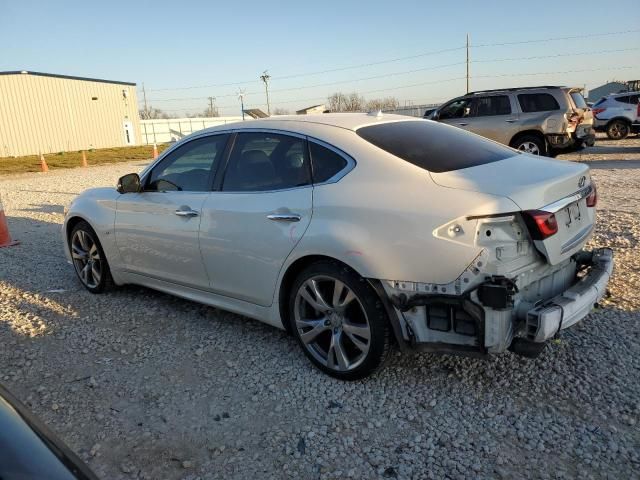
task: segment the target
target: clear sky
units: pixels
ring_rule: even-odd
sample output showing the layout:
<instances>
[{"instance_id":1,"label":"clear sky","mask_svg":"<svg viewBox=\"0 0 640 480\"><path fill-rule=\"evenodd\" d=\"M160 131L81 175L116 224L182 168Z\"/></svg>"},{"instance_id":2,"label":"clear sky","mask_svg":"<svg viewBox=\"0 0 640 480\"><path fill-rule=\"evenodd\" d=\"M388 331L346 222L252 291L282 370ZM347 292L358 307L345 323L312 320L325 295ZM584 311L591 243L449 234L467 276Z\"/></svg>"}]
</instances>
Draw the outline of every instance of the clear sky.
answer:
<instances>
[{"instance_id":1,"label":"clear sky","mask_svg":"<svg viewBox=\"0 0 640 480\"><path fill-rule=\"evenodd\" d=\"M150 105L175 114L205 110L208 96L214 96L223 116L240 114L236 92L242 87L246 92L246 106L266 109L264 86L257 77L265 70L269 71L272 106L292 110L323 102L331 92L359 92L369 99L394 95L402 104L438 102L465 93L465 34L471 35L471 89L548 84L568 84L592 88L612 79L640 79L640 5L638 0L595 1L433 1L421 0L315 1L132 1L58 1L0 0L0 70L28 70L136 82L141 103L143 81ZM514 44L523 41L587 35L599 36ZM628 32L609 36L599 34L623 31Z\"/></svg>"}]
</instances>

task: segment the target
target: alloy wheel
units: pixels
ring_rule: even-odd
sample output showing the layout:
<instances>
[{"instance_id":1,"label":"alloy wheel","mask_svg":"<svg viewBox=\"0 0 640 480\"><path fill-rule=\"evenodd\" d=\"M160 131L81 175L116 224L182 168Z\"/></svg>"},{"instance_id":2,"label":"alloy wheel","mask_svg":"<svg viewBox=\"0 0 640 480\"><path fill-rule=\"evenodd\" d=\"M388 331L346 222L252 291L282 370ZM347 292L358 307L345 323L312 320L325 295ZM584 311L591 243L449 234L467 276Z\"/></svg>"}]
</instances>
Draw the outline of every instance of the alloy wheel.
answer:
<instances>
[{"instance_id":1,"label":"alloy wheel","mask_svg":"<svg viewBox=\"0 0 640 480\"><path fill-rule=\"evenodd\" d=\"M540 149L537 144L531 141L526 141L524 142L523 142L518 146L518 150L535 155L540 155Z\"/></svg>"},{"instance_id":2,"label":"alloy wheel","mask_svg":"<svg viewBox=\"0 0 640 480\"><path fill-rule=\"evenodd\" d=\"M90 234L83 230L77 230L72 237L71 246L71 253L75 269L80 279L84 285L90 288L96 288L100 283L102 276L102 260L96 243L93 239Z\"/></svg>"},{"instance_id":3,"label":"alloy wheel","mask_svg":"<svg viewBox=\"0 0 640 480\"><path fill-rule=\"evenodd\" d=\"M295 327L305 349L320 363L330 369L343 372L353 370L362 364L368 354L371 342L371 329L367 315L359 298L351 289L338 279L324 275L317 275L306 280L299 288L295 298L294 309Z\"/></svg>"},{"instance_id":4,"label":"alloy wheel","mask_svg":"<svg viewBox=\"0 0 640 480\"><path fill-rule=\"evenodd\" d=\"M628 134L628 129L627 125L621 122L615 122L609 126L609 134L610 138L615 139L620 139L625 138Z\"/></svg>"}]
</instances>

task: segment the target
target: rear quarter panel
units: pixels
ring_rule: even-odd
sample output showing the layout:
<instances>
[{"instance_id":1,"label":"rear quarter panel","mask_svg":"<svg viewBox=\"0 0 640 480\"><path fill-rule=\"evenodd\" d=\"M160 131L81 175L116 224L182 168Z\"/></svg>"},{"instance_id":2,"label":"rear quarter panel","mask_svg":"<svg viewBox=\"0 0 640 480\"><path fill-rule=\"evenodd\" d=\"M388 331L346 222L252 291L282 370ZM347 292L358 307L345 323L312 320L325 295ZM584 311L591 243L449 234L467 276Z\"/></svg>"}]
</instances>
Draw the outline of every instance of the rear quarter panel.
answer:
<instances>
[{"instance_id":1,"label":"rear quarter panel","mask_svg":"<svg viewBox=\"0 0 640 480\"><path fill-rule=\"evenodd\" d=\"M321 138L351 155L357 162L355 169L338 182L314 187L313 214L309 228L288 259L287 265L306 255L326 255L340 260L349 265L363 277L433 283L447 283L456 279L480 252L480 248L435 238L434 230L456 218L517 210L516 204L504 197L452 189L435 184L427 171L402 160L364 141L353 132L341 133L335 138Z\"/></svg>"}]
</instances>

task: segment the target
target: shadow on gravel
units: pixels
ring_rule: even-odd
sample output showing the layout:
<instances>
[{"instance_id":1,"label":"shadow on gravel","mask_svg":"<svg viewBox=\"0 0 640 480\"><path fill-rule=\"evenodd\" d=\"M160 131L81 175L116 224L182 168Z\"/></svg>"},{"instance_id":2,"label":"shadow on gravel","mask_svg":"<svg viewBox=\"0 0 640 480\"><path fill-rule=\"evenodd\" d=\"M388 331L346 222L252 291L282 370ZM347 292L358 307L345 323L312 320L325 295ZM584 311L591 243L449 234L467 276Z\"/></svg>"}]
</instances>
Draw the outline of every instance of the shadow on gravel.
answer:
<instances>
[{"instance_id":1,"label":"shadow on gravel","mask_svg":"<svg viewBox=\"0 0 640 480\"><path fill-rule=\"evenodd\" d=\"M52 214L50 213L59 214L64 214L64 206L55 204L41 204L39 205L29 205L33 208L26 208L20 209L23 211L41 213L45 213Z\"/></svg>"}]
</instances>

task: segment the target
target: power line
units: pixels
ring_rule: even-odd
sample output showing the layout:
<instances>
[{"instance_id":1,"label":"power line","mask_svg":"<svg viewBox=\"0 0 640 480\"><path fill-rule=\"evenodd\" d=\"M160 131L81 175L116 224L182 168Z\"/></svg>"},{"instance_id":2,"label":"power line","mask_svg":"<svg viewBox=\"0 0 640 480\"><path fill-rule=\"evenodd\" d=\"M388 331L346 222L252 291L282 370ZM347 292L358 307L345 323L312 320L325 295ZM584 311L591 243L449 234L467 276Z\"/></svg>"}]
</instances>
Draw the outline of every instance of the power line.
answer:
<instances>
[{"instance_id":1,"label":"power line","mask_svg":"<svg viewBox=\"0 0 640 480\"><path fill-rule=\"evenodd\" d=\"M393 58L374 62L364 63L315 71L272 77L273 80L281 80L322 74L361 68L413 59L433 55L466 49L466 45L461 46L425 52L413 55ZM470 44L470 48L481 48L503 46L561 41L598 37L607 36L621 35L640 32L640 28L628 30L585 34L580 35L523 40L510 42L491 43L479 44ZM164 91L173 91L206 88L213 88L255 83L258 82L254 79L248 80L223 83L194 86L148 89L149 92Z\"/></svg>"},{"instance_id":2,"label":"power line","mask_svg":"<svg viewBox=\"0 0 640 480\"><path fill-rule=\"evenodd\" d=\"M395 76L440 69L464 64L467 62L454 62L456 63L445 64L403 71L345 80L336 81L304 86L271 90L271 93L288 92L343 84L391 77ZM640 50L640 47L633 48L604 50L592 52L583 52L536 56L524 57L517 57L479 60L470 61L470 63L487 63L526 60L542 59L588 55L595 55ZM181 97L165 99L157 99L151 100L158 103L167 102L195 100L200 100L207 97ZM228 94L226 95L218 95L218 97L233 97L237 94ZM248 94L257 94L260 92L248 92Z\"/></svg>"},{"instance_id":3,"label":"power line","mask_svg":"<svg viewBox=\"0 0 640 480\"><path fill-rule=\"evenodd\" d=\"M525 40L510 42L492 43L472 45L472 47L481 48L487 47L515 45L535 43L542 43L552 41L558 41L580 39L596 37L618 35L640 32L640 29L634 29L632 30L628 30L611 32L595 33L571 36L559 37L554 37L541 39Z\"/></svg>"},{"instance_id":4,"label":"power line","mask_svg":"<svg viewBox=\"0 0 640 480\"><path fill-rule=\"evenodd\" d=\"M493 78L512 77L527 76L552 75L574 73L585 73L589 72L618 70L635 68L637 66L621 66L613 68L609 67L556 71L519 73L512 73L488 75L478 75L473 78ZM387 88L371 90L360 92L363 95L374 93L378 93L436 84L445 83L466 79L466 76L456 77L433 81L416 83ZM300 102L314 101L326 99L326 95L316 97L300 99L277 101L276 104L284 104ZM189 108L182 108L180 109L169 109L164 111L185 111ZM232 108L235 106L229 105L225 105L218 108Z\"/></svg>"}]
</instances>

